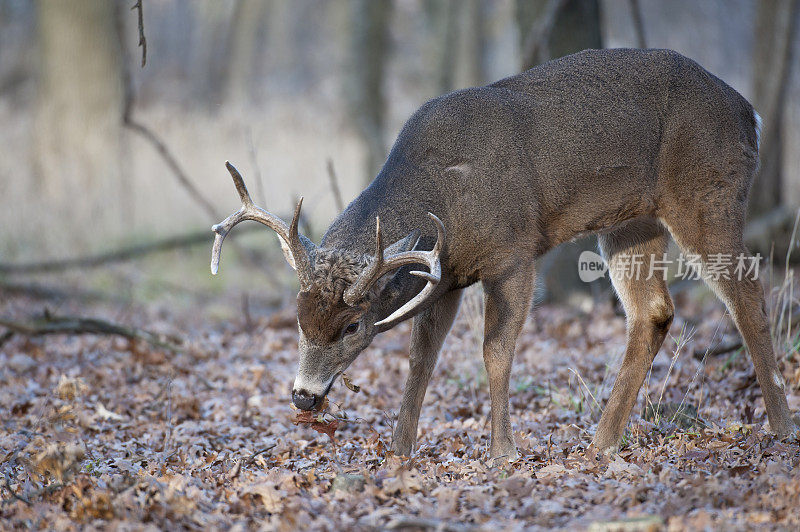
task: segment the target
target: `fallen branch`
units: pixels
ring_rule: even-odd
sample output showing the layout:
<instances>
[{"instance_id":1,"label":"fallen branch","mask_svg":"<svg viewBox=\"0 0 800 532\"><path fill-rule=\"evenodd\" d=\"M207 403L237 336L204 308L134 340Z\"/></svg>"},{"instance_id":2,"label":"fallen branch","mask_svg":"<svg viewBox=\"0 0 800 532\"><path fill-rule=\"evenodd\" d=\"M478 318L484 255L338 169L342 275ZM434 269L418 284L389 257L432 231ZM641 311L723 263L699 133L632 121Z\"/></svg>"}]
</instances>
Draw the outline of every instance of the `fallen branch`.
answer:
<instances>
[{"instance_id":1,"label":"fallen branch","mask_svg":"<svg viewBox=\"0 0 800 532\"><path fill-rule=\"evenodd\" d=\"M163 340L160 336L150 332L98 319L72 316L53 316L46 312L42 317L33 319L29 322L18 322L6 319L0 317L0 326L5 328L14 333L29 336L40 336L57 334L78 335L85 334L108 335L119 336L133 340L140 340L148 343L153 346L173 352L179 352L183 349L171 342Z\"/></svg>"},{"instance_id":2,"label":"fallen branch","mask_svg":"<svg viewBox=\"0 0 800 532\"><path fill-rule=\"evenodd\" d=\"M126 298L102 292L75 288L66 288L56 287L34 283L8 283L0 280L0 294L7 296L23 296L37 300L62 300L75 299L89 301L115 301L126 302Z\"/></svg>"},{"instance_id":3,"label":"fallen branch","mask_svg":"<svg viewBox=\"0 0 800 532\"><path fill-rule=\"evenodd\" d=\"M15 264L0 264L0 275L50 273L79 268L83 269L99 267L106 264L126 261L146 255L202 244L210 244L212 237L210 229L162 239L91 256L49 261ZM240 227L239 232L252 231L259 229L258 225Z\"/></svg>"}]
</instances>

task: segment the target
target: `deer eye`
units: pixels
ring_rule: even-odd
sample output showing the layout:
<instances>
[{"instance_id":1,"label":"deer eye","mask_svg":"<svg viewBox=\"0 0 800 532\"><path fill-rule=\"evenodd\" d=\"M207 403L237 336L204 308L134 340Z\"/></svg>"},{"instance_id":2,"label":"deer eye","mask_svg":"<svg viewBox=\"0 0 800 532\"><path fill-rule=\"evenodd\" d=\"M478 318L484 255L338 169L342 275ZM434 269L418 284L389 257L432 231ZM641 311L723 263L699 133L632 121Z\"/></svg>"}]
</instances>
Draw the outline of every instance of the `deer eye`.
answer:
<instances>
[{"instance_id":1,"label":"deer eye","mask_svg":"<svg viewBox=\"0 0 800 532\"><path fill-rule=\"evenodd\" d=\"M352 334L358 331L359 327L359 322L355 322L350 324L344 329L343 334L345 336Z\"/></svg>"}]
</instances>

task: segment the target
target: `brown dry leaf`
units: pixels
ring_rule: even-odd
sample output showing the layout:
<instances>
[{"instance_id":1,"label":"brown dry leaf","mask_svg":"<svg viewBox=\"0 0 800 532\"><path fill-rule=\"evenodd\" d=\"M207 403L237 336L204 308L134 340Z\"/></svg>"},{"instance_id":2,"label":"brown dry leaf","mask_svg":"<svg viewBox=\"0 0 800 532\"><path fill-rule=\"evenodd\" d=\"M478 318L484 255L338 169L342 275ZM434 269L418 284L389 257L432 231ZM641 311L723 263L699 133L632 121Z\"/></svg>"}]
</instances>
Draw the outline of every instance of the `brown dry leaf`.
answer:
<instances>
[{"instance_id":1,"label":"brown dry leaf","mask_svg":"<svg viewBox=\"0 0 800 532\"><path fill-rule=\"evenodd\" d=\"M605 476L613 478L619 478L628 476L639 477L643 474L643 470L639 466L625 461L620 457L618 456L610 462L606 471Z\"/></svg>"},{"instance_id":2,"label":"brown dry leaf","mask_svg":"<svg viewBox=\"0 0 800 532\"><path fill-rule=\"evenodd\" d=\"M124 419L122 415L118 414L107 409L103 404L98 402L96 406L96 410L95 414L104 420L113 420L120 421Z\"/></svg>"},{"instance_id":3,"label":"brown dry leaf","mask_svg":"<svg viewBox=\"0 0 800 532\"><path fill-rule=\"evenodd\" d=\"M361 390L360 386L353 383L350 377L346 373L342 373L342 379L344 384L347 388L355 393L359 393Z\"/></svg>"},{"instance_id":4,"label":"brown dry leaf","mask_svg":"<svg viewBox=\"0 0 800 532\"><path fill-rule=\"evenodd\" d=\"M259 497L266 510L271 513L277 514L282 512L284 505L284 497L287 495L285 491L277 489L274 483L268 482L253 484L245 488L241 493L253 495Z\"/></svg>"},{"instance_id":5,"label":"brown dry leaf","mask_svg":"<svg viewBox=\"0 0 800 532\"><path fill-rule=\"evenodd\" d=\"M33 469L39 474L45 476L50 475L61 482L70 477L78 468L85 455L83 447L72 443L67 444L59 443L51 443L46 448L35 455L32 460Z\"/></svg>"},{"instance_id":6,"label":"brown dry leaf","mask_svg":"<svg viewBox=\"0 0 800 532\"><path fill-rule=\"evenodd\" d=\"M72 401L77 397L88 391L88 387L81 377L72 378L66 376L66 375L62 374L54 392L61 400Z\"/></svg>"},{"instance_id":7,"label":"brown dry leaf","mask_svg":"<svg viewBox=\"0 0 800 532\"><path fill-rule=\"evenodd\" d=\"M567 473L568 471L566 467L561 464L555 463L546 466L536 471L536 478L541 479L547 479L559 477Z\"/></svg>"},{"instance_id":8,"label":"brown dry leaf","mask_svg":"<svg viewBox=\"0 0 800 532\"><path fill-rule=\"evenodd\" d=\"M396 476L386 479L383 484L383 490L388 494L415 492L423 490L420 473L416 469L408 470L402 467L396 471Z\"/></svg>"},{"instance_id":9,"label":"brown dry leaf","mask_svg":"<svg viewBox=\"0 0 800 532\"><path fill-rule=\"evenodd\" d=\"M326 421L324 414L310 411L297 411L292 421L295 425L306 424L319 433L327 434L335 445L336 444L335 433L339 426L338 420L334 419L327 419Z\"/></svg>"}]
</instances>

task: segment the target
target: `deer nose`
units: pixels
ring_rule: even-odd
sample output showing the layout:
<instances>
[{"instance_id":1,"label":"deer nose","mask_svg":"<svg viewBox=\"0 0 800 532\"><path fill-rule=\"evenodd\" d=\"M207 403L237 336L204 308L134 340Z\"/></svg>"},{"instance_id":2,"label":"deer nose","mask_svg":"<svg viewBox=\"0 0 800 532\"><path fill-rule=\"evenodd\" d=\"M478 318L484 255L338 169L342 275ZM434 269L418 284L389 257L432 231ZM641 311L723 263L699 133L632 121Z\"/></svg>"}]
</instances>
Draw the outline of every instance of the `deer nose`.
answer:
<instances>
[{"instance_id":1,"label":"deer nose","mask_svg":"<svg viewBox=\"0 0 800 532\"><path fill-rule=\"evenodd\" d=\"M320 397L309 393L304 390L292 390L292 401L295 406L302 410L308 411L316 408L320 402Z\"/></svg>"}]
</instances>

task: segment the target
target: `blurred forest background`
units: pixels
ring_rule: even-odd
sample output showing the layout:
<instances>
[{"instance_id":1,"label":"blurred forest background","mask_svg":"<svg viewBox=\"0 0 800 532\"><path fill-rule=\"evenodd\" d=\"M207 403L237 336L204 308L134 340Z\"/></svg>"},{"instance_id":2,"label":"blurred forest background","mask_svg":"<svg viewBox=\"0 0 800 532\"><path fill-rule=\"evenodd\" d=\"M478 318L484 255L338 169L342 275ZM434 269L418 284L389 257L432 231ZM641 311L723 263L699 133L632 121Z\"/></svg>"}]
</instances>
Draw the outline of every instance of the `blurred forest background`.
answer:
<instances>
[{"instance_id":1,"label":"blurred forest background","mask_svg":"<svg viewBox=\"0 0 800 532\"><path fill-rule=\"evenodd\" d=\"M699 281L670 284L677 311L661 356L656 357L619 454L600 457L587 449L625 351L626 324L603 278L588 285L578 281L577 258L581 249L596 249L596 237L568 244L540 259L539 307L519 337L510 387L515 437L522 456L507 469L487 468L489 388L482 357L483 306L480 286L467 291L427 393L415 455L406 462L388 452L408 364L409 321L383 333L347 371L352 383L335 387L324 422L307 425L288 405L297 364L296 276L284 260L273 231L253 223L237 227L227 242L219 277L209 275L213 225L240 207L225 161L240 169L256 202L285 218L304 195L302 232L318 241L331 219L374 177L405 120L425 101L452 89L487 83L571 52L598 47L671 48L695 60L749 98L763 118L762 167L753 189L746 243L763 256L771 333L791 410L800 412L800 312L798 264L788 265L800 228L800 0L0 0L0 529L92 529L383 530L551 530L800 530L799 449L765 432L766 414L751 362L722 305Z\"/></svg>"},{"instance_id":2,"label":"blurred forest background","mask_svg":"<svg viewBox=\"0 0 800 532\"><path fill-rule=\"evenodd\" d=\"M345 205L374 177L404 120L427 99L457 88L486 83L586 47L669 47L694 59L752 100L764 120L763 165L751 198L754 227L750 246L768 255L774 235L790 231L800 196L800 41L797 0L451 0L143 0L143 27L146 40L146 65L141 55L137 14L132 1L80 0L0 0L0 263L0 273L13 274L15 265L99 253L171 237L206 244L202 232L237 207L237 198L223 165L228 158L240 168L259 202L280 215L288 213L297 196L305 196L306 229L317 240L340 207L331 176ZM285 281L292 278L267 230L241 239L250 246L236 248L249 265L274 258ZM206 260L193 253L156 263L155 270L179 264L196 274L181 273L181 279L207 279Z\"/></svg>"}]
</instances>

